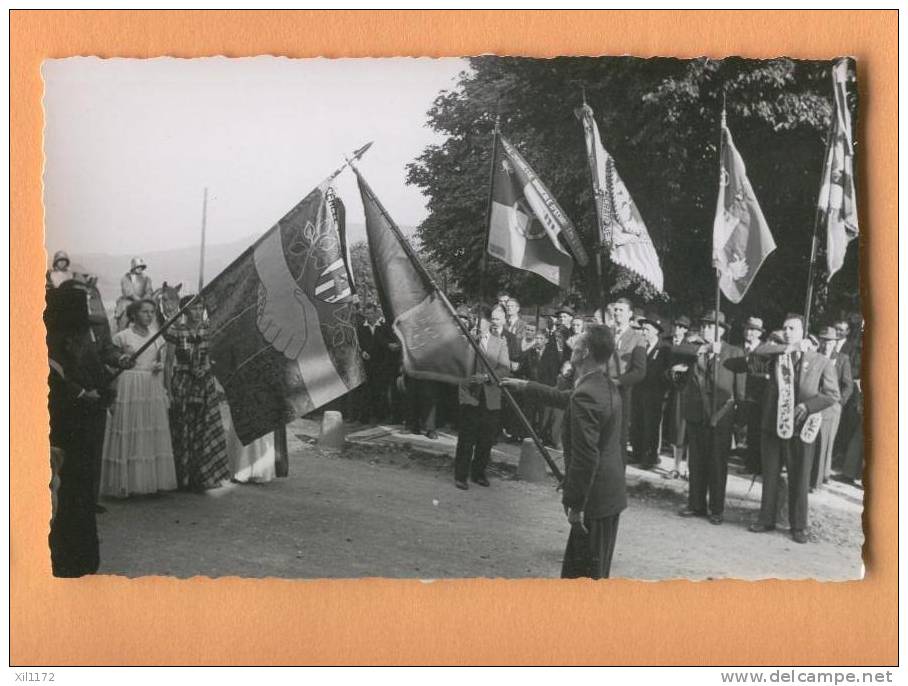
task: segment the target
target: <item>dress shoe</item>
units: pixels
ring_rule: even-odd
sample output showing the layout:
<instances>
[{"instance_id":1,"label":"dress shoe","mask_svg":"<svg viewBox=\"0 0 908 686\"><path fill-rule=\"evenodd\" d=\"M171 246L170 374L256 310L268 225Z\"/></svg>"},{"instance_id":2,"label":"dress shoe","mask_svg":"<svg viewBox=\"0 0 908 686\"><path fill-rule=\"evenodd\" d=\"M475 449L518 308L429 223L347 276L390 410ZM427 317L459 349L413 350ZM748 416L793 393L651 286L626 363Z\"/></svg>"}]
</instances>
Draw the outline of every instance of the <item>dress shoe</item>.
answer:
<instances>
[{"instance_id":1,"label":"dress shoe","mask_svg":"<svg viewBox=\"0 0 908 686\"><path fill-rule=\"evenodd\" d=\"M700 517L707 516L705 512L694 510L688 507L679 510L678 515L682 517Z\"/></svg>"},{"instance_id":2,"label":"dress shoe","mask_svg":"<svg viewBox=\"0 0 908 686\"><path fill-rule=\"evenodd\" d=\"M793 540L797 543L802 544L806 544L808 541L808 537L806 531L799 529L795 529L791 531L791 536Z\"/></svg>"},{"instance_id":3,"label":"dress shoe","mask_svg":"<svg viewBox=\"0 0 908 686\"><path fill-rule=\"evenodd\" d=\"M714 525L721 525L723 522L723 515L719 514L710 514L709 517L709 522Z\"/></svg>"},{"instance_id":4,"label":"dress shoe","mask_svg":"<svg viewBox=\"0 0 908 686\"><path fill-rule=\"evenodd\" d=\"M472 481L477 484L484 487L488 487L490 484L488 480L485 476L479 476L471 479Z\"/></svg>"},{"instance_id":5,"label":"dress shoe","mask_svg":"<svg viewBox=\"0 0 908 686\"><path fill-rule=\"evenodd\" d=\"M755 522L748 527L748 531L756 533L762 533L771 531L776 528L772 525L766 525L759 522Z\"/></svg>"},{"instance_id":6,"label":"dress shoe","mask_svg":"<svg viewBox=\"0 0 908 686\"><path fill-rule=\"evenodd\" d=\"M426 433L426 437L432 440L434 440L438 439L438 434L435 430L431 430L427 432Z\"/></svg>"},{"instance_id":7,"label":"dress shoe","mask_svg":"<svg viewBox=\"0 0 908 686\"><path fill-rule=\"evenodd\" d=\"M469 486L467 482L465 481L459 480L455 480L455 487L461 490L468 490Z\"/></svg>"},{"instance_id":8,"label":"dress shoe","mask_svg":"<svg viewBox=\"0 0 908 686\"><path fill-rule=\"evenodd\" d=\"M95 513L98 514L102 514L108 512L107 508L102 505L96 503L95 508Z\"/></svg>"}]
</instances>

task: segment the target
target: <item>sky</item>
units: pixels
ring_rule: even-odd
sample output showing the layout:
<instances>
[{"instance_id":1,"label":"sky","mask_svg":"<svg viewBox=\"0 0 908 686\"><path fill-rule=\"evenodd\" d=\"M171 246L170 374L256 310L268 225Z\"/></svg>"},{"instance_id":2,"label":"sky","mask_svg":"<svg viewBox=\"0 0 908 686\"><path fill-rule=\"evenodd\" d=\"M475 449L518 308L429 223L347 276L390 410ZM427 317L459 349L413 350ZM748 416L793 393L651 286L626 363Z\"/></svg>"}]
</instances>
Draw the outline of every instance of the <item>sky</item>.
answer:
<instances>
[{"instance_id":1,"label":"sky","mask_svg":"<svg viewBox=\"0 0 908 686\"><path fill-rule=\"evenodd\" d=\"M208 187L207 242L224 243L263 233L344 161L342 157L369 141L375 143L358 166L397 224L416 225L426 217L425 200L418 188L405 185L405 165L442 137L426 126L426 113L441 90L455 88L458 74L470 67L463 59L290 59L277 57L131 60L80 57L45 61L45 167L44 182L46 245L49 252L129 254L199 245L204 187ZM348 171L339 176L337 188L346 205L349 224L365 221L354 176ZM351 242L365 237L353 234Z\"/></svg>"}]
</instances>

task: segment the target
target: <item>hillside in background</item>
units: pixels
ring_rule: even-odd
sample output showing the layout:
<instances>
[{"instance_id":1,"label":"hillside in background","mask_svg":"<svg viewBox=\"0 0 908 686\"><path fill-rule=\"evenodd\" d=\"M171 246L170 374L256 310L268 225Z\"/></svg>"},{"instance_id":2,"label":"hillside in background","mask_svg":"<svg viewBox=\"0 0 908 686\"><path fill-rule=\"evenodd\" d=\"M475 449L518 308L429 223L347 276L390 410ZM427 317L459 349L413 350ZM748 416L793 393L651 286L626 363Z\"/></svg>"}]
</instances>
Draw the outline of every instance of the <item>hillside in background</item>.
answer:
<instances>
[{"instance_id":1,"label":"hillside in background","mask_svg":"<svg viewBox=\"0 0 908 686\"><path fill-rule=\"evenodd\" d=\"M183 292L193 293L197 290L199 259L198 246L148 252L140 255L148 265L147 272L152 279L154 287L158 288L165 280L170 284L183 283ZM99 290L107 308L112 309L120 292L119 281L128 270L132 254L80 253L76 250L69 250L74 270L97 275ZM207 283L224 269L259 237L249 236L232 242L219 244L209 244L206 248L205 274ZM364 239L365 229L362 224L350 223L346 232L353 243ZM402 230L409 237L415 235L415 227L403 226ZM48 245L48 252L52 253L57 247Z\"/></svg>"}]
</instances>

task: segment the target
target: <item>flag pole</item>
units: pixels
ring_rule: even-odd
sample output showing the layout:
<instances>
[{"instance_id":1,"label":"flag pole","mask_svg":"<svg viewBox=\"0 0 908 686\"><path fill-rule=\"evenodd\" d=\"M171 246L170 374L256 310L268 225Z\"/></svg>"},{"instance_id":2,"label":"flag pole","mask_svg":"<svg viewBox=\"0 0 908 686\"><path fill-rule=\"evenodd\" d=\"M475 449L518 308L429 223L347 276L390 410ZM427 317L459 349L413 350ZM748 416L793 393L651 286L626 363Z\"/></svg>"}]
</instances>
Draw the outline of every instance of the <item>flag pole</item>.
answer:
<instances>
[{"instance_id":1,"label":"flag pole","mask_svg":"<svg viewBox=\"0 0 908 686\"><path fill-rule=\"evenodd\" d=\"M721 277L715 247L715 235L713 239L714 245L714 266L716 277L715 302L714 344L719 343L719 320L721 308L721 292L720 283ZM720 130L719 162L720 176L720 192L724 180L722 163L723 159L724 133L727 126L726 119L726 95L723 88L722 108ZM713 362L712 389L712 415L715 416L717 408L719 360L717 354Z\"/></svg>"},{"instance_id":2,"label":"flag pole","mask_svg":"<svg viewBox=\"0 0 908 686\"><path fill-rule=\"evenodd\" d=\"M381 202L376 196L367 182L360 174L354 163L348 160L350 166L357 175L363 188L382 214L401 246L431 290L438 294L441 301L481 361L491 379L499 388L514 410L520 421L559 483L563 482L564 476L536 433L524 413L507 388L503 386L502 382L477 341L457 314L447 297L439 288Z\"/></svg>"},{"instance_id":3,"label":"flag pole","mask_svg":"<svg viewBox=\"0 0 908 686\"><path fill-rule=\"evenodd\" d=\"M812 239L804 313L804 328L805 336L808 334L812 304L815 267L818 249L819 237L819 228L824 211L818 199L814 223ZM833 140L833 134L836 114L834 110L830 125L827 135L821 167L820 181L822 189L825 168Z\"/></svg>"},{"instance_id":4,"label":"flag pole","mask_svg":"<svg viewBox=\"0 0 908 686\"><path fill-rule=\"evenodd\" d=\"M488 261L488 247L493 199L495 168L495 163L497 156L500 119L500 99L499 101L492 135L493 137L493 143L489 168L489 187L485 227L485 235L484 242L482 246L482 256L480 269L479 288L479 302L481 303L485 297Z\"/></svg>"},{"instance_id":5,"label":"flag pole","mask_svg":"<svg viewBox=\"0 0 908 686\"><path fill-rule=\"evenodd\" d=\"M207 210L208 188L204 187L203 200L200 250L199 273L198 287L197 292L201 292L204 284L204 264L205 258L206 236Z\"/></svg>"},{"instance_id":6,"label":"flag pole","mask_svg":"<svg viewBox=\"0 0 908 686\"><path fill-rule=\"evenodd\" d=\"M134 361L171 327L200 297L200 294L196 294L171 317L161 325L159 329L138 348L130 357L130 361ZM121 368L115 371L110 380L114 380L125 370Z\"/></svg>"}]
</instances>

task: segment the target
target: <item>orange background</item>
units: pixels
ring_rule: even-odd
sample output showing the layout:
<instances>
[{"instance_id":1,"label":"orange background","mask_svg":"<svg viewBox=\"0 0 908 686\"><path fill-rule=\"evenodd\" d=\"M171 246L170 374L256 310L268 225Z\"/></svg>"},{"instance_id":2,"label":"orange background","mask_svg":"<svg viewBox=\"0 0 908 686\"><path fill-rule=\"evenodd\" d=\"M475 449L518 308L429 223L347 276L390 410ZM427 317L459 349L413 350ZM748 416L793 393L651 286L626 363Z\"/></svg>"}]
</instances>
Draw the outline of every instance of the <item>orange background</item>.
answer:
<instances>
[{"instance_id":1,"label":"orange background","mask_svg":"<svg viewBox=\"0 0 908 686\"><path fill-rule=\"evenodd\" d=\"M118 664L552 663L557 664L896 664L897 653L897 317L897 11L716 12L201 12L12 12L10 18L11 102L11 456L11 664L18 665ZM42 218L42 59L74 55L125 56L246 56L264 53L292 56L352 56L518 54L724 56L826 58L847 54L857 57L860 89L860 219L866 335L868 448L865 581L844 583L788 582L563 582L552 580L502 581L281 581L93 577L61 581L51 577L46 533L49 521L46 365L42 327L44 252Z\"/></svg>"}]
</instances>

